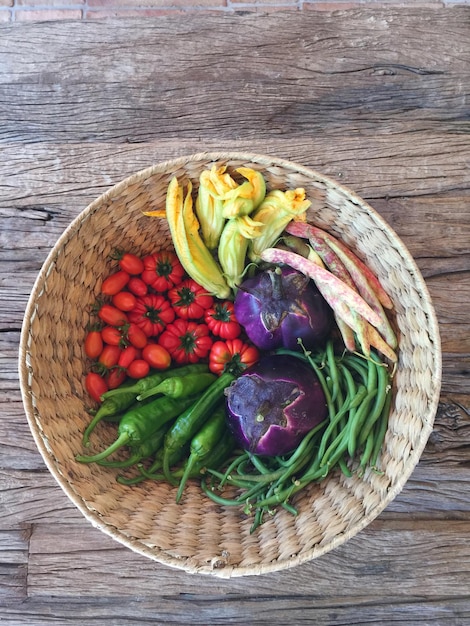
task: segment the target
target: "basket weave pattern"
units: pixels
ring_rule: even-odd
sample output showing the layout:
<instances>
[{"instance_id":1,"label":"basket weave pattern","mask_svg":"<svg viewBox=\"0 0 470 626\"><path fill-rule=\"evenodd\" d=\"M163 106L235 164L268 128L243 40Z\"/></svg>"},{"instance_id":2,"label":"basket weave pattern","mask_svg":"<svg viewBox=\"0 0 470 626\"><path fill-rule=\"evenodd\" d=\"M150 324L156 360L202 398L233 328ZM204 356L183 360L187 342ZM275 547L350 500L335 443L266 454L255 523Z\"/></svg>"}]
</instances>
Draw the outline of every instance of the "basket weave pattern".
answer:
<instances>
[{"instance_id":1,"label":"basket weave pattern","mask_svg":"<svg viewBox=\"0 0 470 626\"><path fill-rule=\"evenodd\" d=\"M20 348L20 380L26 413L33 436L49 470L72 501L92 524L128 547L155 560L180 569L224 577L264 573L284 569L320 556L353 536L373 520L402 489L418 461L432 429L440 389L441 363L439 334L435 315L424 281L408 251L379 215L356 195L326 177L296 164L259 155L236 153L203 153L153 166L121 182L91 204L69 226L50 253L36 281L25 315ZM341 238L374 270L394 302L399 343L399 364L394 380L394 400L381 463L383 474L368 470L364 476L347 478L338 472L297 494L292 503L300 510L297 518L282 509L250 535L251 521L236 507L220 507L207 499L196 484L189 484L180 505L175 504L175 489L167 484L147 481L130 488L115 482L115 470L74 462L75 455L82 452L81 436L89 420L88 401L82 385L87 366L83 346L90 306L99 292L100 278L109 272L109 255L116 246L141 255L172 246L166 220L144 217L141 211L164 206L167 185L174 175L197 186L200 172L214 163L228 165L229 169L243 165L261 169L270 188L304 187L312 204L307 218ZM101 424L92 435L92 450L111 443L112 430Z\"/></svg>"}]
</instances>

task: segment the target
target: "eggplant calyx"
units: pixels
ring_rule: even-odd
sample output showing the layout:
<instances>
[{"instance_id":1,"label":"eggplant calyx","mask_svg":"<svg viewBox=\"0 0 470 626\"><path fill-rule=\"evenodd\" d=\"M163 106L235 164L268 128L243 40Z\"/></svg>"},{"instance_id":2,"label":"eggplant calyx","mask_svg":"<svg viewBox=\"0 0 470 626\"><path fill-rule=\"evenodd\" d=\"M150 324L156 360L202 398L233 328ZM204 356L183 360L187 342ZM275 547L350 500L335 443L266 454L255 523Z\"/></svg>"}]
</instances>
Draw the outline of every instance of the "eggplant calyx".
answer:
<instances>
[{"instance_id":1,"label":"eggplant calyx","mask_svg":"<svg viewBox=\"0 0 470 626\"><path fill-rule=\"evenodd\" d=\"M306 311L300 299L299 294L302 294L309 279L296 273L284 275L280 267L276 267L265 272L254 295L264 304L264 310L261 311L261 319L264 326L268 331L273 332L281 325L286 316L290 314L302 316L306 315Z\"/></svg>"}]
</instances>

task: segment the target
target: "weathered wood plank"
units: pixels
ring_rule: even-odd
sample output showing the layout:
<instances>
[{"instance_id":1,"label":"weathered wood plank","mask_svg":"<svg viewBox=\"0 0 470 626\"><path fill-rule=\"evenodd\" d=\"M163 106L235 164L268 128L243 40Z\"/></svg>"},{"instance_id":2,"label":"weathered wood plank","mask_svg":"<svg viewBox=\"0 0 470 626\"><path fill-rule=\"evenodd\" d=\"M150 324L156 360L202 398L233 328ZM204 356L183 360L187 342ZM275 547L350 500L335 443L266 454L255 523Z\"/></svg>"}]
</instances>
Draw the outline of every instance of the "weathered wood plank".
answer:
<instances>
[{"instance_id":1,"label":"weathered wood plank","mask_svg":"<svg viewBox=\"0 0 470 626\"><path fill-rule=\"evenodd\" d=\"M0 552L1 556L0 579L0 604L15 600L22 600L26 598L27 594L27 571L29 534L28 530L7 529L9 530L0 530Z\"/></svg>"},{"instance_id":2,"label":"weathered wood plank","mask_svg":"<svg viewBox=\"0 0 470 626\"><path fill-rule=\"evenodd\" d=\"M332 598L363 596L363 590L367 588L369 601L378 601L387 589L387 596L438 598L466 597L469 588L464 580L458 578L448 564L458 560L460 572L470 568L470 544L467 539L470 526L468 521L408 521L377 521L344 545L315 560L291 570L251 578L248 587L243 579L224 581L202 576L197 577L197 595L208 595L214 598L222 594L243 592L248 597L264 596L274 598L307 595L312 594L312 580L317 605L328 604ZM48 525L35 524L30 539L28 594L32 598L40 596L51 587L61 596L98 595L117 596L128 593L129 576L142 596L165 597L183 594L194 594L194 579L183 572L162 566L121 547L110 539L83 532L74 524L59 524L58 534L51 535ZM426 567L416 572L416 564L423 554L426 550ZM109 580L109 567L113 566L112 587ZM80 563L80 570L72 567L78 558ZM93 572L94 584L90 585L89 574ZM241 622L251 623L250 619Z\"/></svg>"},{"instance_id":3,"label":"weathered wood plank","mask_svg":"<svg viewBox=\"0 0 470 626\"><path fill-rule=\"evenodd\" d=\"M403 22L400 11L372 12L367 20L359 10L339 22L330 14L316 15L314 20L299 21L292 11L281 17L264 15L264 29L258 28L256 15L213 15L209 29L204 15L185 22L163 17L157 22L133 21L123 28L118 24L83 24L80 39L73 36L74 25L39 28L32 25L20 32L6 28L0 51L6 61L2 92L7 118L16 124L2 139L83 141L96 140L143 141L168 137L194 138L195 128L199 138L212 137L216 128L219 138L254 138L265 129L272 135L296 135L328 130L331 135L346 122L353 133L360 131L375 133L374 124L387 118L431 130L440 118L448 121L450 133L464 129L467 111L463 94L465 64L470 53L463 11L456 11L448 17L442 31L436 31L434 12L410 11ZM62 112L64 101L71 113L67 124L57 124L57 114ZM47 65L38 62L36 52L38 43L44 51ZM17 56L8 54L13 42L18 52ZM396 40L401 40L400 55L396 51ZM131 114L135 123L127 123ZM87 126L79 122L87 117ZM452 76L459 71L459 81Z\"/></svg>"},{"instance_id":4,"label":"weathered wood plank","mask_svg":"<svg viewBox=\"0 0 470 626\"><path fill-rule=\"evenodd\" d=\"M470 149L465 134L449 134L444 131L426 132L398 132L380 136L378 125L372 136L366 138L352 131L347 122L337 136L325 132L303 133L301 137L280 137L268 129L262 131L256 127L256 136L250 140L242 137L236 140L219 137L200 138L195 134L188 139L174 140L159 139L130 145L104 143L101 137L95 142L73 143L66 145L44 143L19 145L8 142L2 149L5 155L0 180L0 207L2 211L20 208L24 211L37 210L45 212L36 216L41 221L69 209L78 213L91 201L115 183L139 170L165 160L202 151L243 151L263 153L292 160L313 168L349 186L367 200L448 193L462 196L468 188L468 174L467 167ZM61 112L62 125L73 114L65 108ZM81 119L85 126L90 122L86 116Z\"/></svg>"},{"instance_id":5,"label":"weathered wood plank","mask_svg":"<svg viewBox=\"0 0 470 626\"><path fill-rule=\"evenodd\" d=\"M56 596L28 599L19 606L14 604L4 606L2 612L9 626L24 626L25 622L40 626L67 626L72 622L117 626L128 626L134 622L142 626L155 626L165 623L174 626L186 626L190 623L197 626L235 624L290 626L294 624L312 624L332 626L362 626L366 624L374 626L395 626L399 624L422 624L426 626L466 626L470 617L470 603L468 598L432 599L417 597L404 599L387 595L378 603L371 602L366 598L341 598L327 606L318 603L316 594L311 594L307 597L292 594L287 598L246 597L235 594L225 594L218 596L201 596L191 593L176 598L126 597L115 598L99 597L72 598Z\"/></svg>"}]
</instances>

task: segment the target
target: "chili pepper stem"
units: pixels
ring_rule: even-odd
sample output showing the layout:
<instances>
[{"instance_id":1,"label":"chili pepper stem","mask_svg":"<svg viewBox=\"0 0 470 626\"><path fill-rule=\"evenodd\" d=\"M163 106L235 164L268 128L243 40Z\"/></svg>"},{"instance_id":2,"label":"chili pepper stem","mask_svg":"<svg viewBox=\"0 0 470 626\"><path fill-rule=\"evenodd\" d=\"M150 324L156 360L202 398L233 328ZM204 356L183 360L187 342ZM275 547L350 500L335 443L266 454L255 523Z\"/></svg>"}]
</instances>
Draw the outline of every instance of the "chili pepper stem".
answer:
<instances>
[{"instance_id":1,"label":"chili pepper stem","mask_svg":"<svg viewBox=\"0 0 470 626\"><path fill-rule=\"evenodd\" d=\"M123 432L108 448L97 454L89 456L83 455L78 455L75 457L76 461L83 463L92 463L103 460L121 448L128 443L129 439L129 435L127 432Z\"/></svg>"},{"instance_id":2,"label":"chili pepper stem","mask_svg":"<svg viewBox=\"0 0 470 626\"><path fill-rule=\"evenodd\" d=\"M89 439L92 432L95 428L97 424L101 421L107 416L105 412L98 410L92 420L88 425L83 434L82 443L84 447L89 447L90 443Z\"/></svg>"},{"instance_id":3,"label":"chili pepper stem","mask_svg":"<svg viewBox=\"0 0 470 626\"><path fill-rule=\"evenodd\" d=\"M197 459L197 456L191 455L188 460L186 464L182 478L181 478L176 497L176 503L179 503L181 499L186 483L191 474L192 470Z\"/></svg>"}]
</instances>

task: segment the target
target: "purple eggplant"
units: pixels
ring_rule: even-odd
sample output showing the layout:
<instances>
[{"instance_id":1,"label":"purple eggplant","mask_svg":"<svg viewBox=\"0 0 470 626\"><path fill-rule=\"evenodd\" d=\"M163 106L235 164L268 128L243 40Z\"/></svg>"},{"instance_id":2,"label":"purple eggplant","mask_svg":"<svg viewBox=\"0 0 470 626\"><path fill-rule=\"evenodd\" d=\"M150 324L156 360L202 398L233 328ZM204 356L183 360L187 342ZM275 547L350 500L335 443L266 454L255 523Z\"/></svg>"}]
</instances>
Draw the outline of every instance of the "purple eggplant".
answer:
<instances>
[{"instance_id":1,"label":"purple eggplant","mask_svg":"<svg viewBox=\"0 0 470 626\"><path fill-rule=\"evenodd\" d=\"M324 392L318 379L314 372L306 363L292 355L268 355L261 358L259 362L240 375L226 390L226 402L229 427L238 443L242 448L255 454L269 456L285 455L295 449L306 434L327 417L327 406Z\"/></svg>"},{"instance_id":2,"label":"purple eggplant","mask_svg":"<svg viewBox=\"0 0 470 626\"><path fill-rule=\"evenodd\" d=\"M332 325L332 311L312 281L302 273L288 267L276 267L261 272L254 277L245 280L239 287L234 304L236 318L243 327L251 341L260 349L267 350L283 347L294 350L299 349L299 338L308 350L323 345L330 332Z\"/></svg>"}]
</instances>

